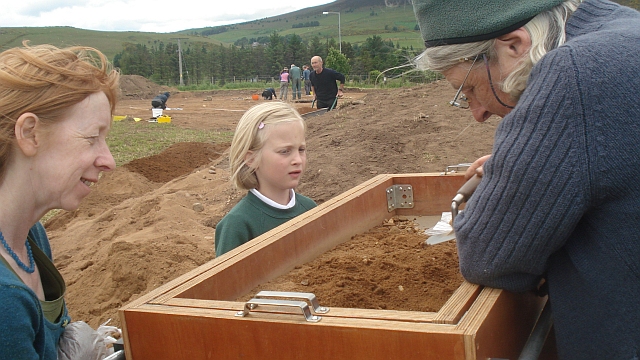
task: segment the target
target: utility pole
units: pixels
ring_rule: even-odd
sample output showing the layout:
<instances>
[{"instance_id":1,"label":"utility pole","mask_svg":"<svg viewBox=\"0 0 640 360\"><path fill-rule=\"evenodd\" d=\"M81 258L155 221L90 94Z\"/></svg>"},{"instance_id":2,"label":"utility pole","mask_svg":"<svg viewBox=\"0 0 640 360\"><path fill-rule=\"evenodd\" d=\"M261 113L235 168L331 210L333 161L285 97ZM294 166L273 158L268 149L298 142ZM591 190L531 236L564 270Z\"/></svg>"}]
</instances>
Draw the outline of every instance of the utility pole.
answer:
<instances>
[{"instance_id":1,"label":"utility pole","mask_svg":"<svg viewBox=\"0 0 640 360\"><path fill-rule=\"evenodd\" d=\"M339 50L341 54L341 44L342 43L341 38L341 25L340 16L340 12L323 11L323 15L333 14L337 14L338 16L338 24L339 42Z\"/></svg>"},{"instance_id":2,"label":"utility pole","mask_svg":"<svg viewBox=\"0 0 640 360\"><path fill-rule=\"evenodd\" d=\"M187 38L175 38L173 39L177 39L179 56L179 72L180 80L179 82L180 86L184 86L183 76L182 65L182 52L180 39L189 39Z\"/></svg>"}]
</instances>

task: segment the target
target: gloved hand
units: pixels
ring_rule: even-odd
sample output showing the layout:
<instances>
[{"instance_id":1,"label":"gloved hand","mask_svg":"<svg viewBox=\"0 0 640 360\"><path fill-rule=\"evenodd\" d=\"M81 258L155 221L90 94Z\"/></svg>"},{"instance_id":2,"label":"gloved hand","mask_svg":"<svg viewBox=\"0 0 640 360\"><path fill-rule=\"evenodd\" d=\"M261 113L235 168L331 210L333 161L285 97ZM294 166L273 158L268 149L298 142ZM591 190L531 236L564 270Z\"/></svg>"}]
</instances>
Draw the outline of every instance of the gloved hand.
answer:
<instances>
[{"instance_id":1,"label":"gloved hand","mask_svg":"<svg viewBox=\"0 0 640 360\"><path fill-rule=\"evenodd\" d=\"M103 325L97 331L93 329L86 323L82 321L76 321L69 324L66 328L58 343L58 360L73 360L77 359L100 360L113 353L113 347L107 347L107 344L111 344L116 341L110 334L119 330L117 328Z\"/></svg>"}]
</instances>

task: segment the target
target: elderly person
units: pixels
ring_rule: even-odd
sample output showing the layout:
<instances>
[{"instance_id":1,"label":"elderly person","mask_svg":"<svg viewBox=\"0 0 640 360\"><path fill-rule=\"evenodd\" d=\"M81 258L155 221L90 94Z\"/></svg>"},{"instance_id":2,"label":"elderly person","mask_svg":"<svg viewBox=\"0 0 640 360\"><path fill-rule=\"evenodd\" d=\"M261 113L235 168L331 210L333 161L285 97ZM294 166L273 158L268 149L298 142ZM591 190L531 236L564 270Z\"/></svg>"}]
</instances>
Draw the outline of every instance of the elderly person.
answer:
<instances>
[{"instance_id":1,"label":"elderly person","mask_svg":"<svg viewBox=\"0 0 640 360\"><path fill-rule=\"evenodd\" d=\"M310 73L311 90L312 90L314 98L317 102L317 108L328 108L328 111L336 107L338 97L343 97L345 77L342 73L332 69L324 67L322 58L319 56L314 56L311 60L311 65L314 71ZM336 82L340 83L339 88Z\"/></svg>"},{"instance_id":2,"label":"elderly person","mask_svg":"<svg viewBox=\"0 0 640 360\"><path fill-rule=\"evenodd\" d=\"M414 0L414 10L427 48L416 60L418 67L441 72L457 91L465 94L474 118L481 123L494 114L503 118L497 129L492 155L478 160L467 175L483 174L480 184L464 210L455 221L461 272L471 282L518 292L534 289L546 278L559 355L564 359L638 359L640 355L640 176L640 98L637 94L637 71L640 67L640 12L605 0L550 0L482 1Z\"/></svg>"},{"instance_id":3,"label":"elderly person","mask_svg":"<svg viewBox=\"0 0 640 360\"><path fill-rule=\"evenodd\" d=\"M105 56L96 50L82 47L62 49L45 45L31 47L25 43L23 47L6 50L0 56L0 202L0 302L3 306L0 315L0 359L59 359L59 340L71 321L64 301L65 283L52 261L52 254L46 232L38 220L51 209L76 210L81 200L91 192L91 186L98 181L101 172L114 169L115 163L106 143L117 96L119 74L111 68ZM89 358L72 350L76 358Z\"/></svg>"}]
</instances>

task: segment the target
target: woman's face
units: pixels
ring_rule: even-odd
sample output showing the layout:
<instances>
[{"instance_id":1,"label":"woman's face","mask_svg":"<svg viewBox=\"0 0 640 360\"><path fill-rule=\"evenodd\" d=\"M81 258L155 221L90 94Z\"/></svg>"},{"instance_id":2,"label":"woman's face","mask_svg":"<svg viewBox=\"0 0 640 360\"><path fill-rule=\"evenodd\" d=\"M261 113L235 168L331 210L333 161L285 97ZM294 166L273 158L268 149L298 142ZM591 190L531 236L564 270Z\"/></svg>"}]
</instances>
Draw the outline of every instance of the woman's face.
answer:
<instances>
[{"instance_id":1,"label":"woman's face","mask_svg":"<svg viewBox=\"0 0 640 360\"><path fill-rule=\"evenodd\" d=\"M468 75L461 92L467 97L469 108L477 122L483 122L488 119L491 115L506 116L511 110L498 102L491 89L486 67L482 62L482 56ZM472 63L468 61L450 68L442 73L455 90L459 89ZM490 69L494 88L498 97L504 102L509 105L514 106L515 104L508 95L500 90L499 82L504 78L498 67L490 64Z\"/></svg>"},{"instance_id":2,"label":"woman's face","mask_svg":"<svg viewBox=\"0 0 640 360\"><path fill-rule=\"evenodd\" d=\"M76 210L81 200L91 192L90 186L98 181L101 172L115 169L115 162L106 143L106 137L111 127L111 111L109 102L103 91L89 96L79 103L71 107L63 119L47 127L41 134L42 144L34 158L35 163L31 175L32 182L37 183L38 204L48 209Z\"/></svg>"}]
</instances>

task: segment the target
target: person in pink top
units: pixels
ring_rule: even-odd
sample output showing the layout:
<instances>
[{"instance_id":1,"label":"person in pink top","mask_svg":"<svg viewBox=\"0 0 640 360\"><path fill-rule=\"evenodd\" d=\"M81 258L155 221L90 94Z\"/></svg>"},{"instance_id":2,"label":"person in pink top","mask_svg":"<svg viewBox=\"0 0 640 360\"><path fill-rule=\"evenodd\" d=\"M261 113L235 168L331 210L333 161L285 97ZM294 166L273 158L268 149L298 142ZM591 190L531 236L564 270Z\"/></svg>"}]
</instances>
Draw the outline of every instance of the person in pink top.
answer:
<instances>
[{"instance_id":1,"label":"person in pink top","mask_svg":"<svg viewBox=\"0 0 640 360\"><path fill-rule=\"evenodd\" d=\"M286 101L288 92L290 78L289 77L288 67L287 69L286 66L280 74L280 99Z\"/></svg>"}]
</instances>

